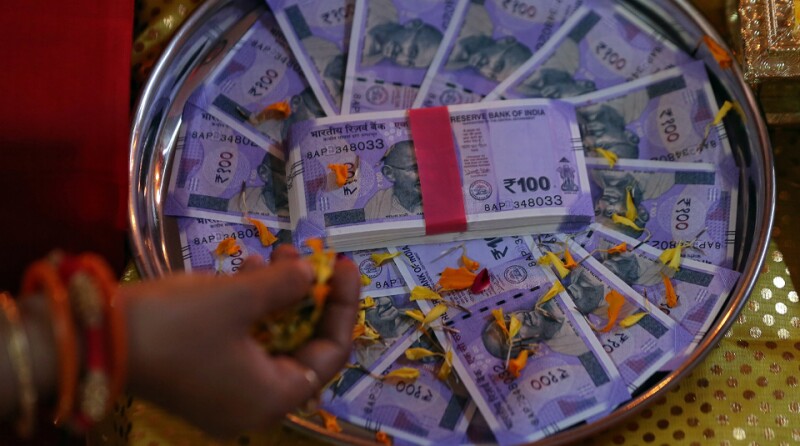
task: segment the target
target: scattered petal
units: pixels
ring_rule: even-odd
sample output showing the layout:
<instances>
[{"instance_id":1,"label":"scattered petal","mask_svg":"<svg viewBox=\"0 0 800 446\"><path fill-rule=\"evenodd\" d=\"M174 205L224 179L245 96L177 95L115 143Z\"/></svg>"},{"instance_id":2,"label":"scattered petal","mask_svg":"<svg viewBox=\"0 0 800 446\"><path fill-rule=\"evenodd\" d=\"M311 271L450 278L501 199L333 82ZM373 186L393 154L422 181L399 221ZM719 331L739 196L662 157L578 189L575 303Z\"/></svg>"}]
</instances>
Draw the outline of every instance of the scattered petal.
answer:
<instances>
[{"instance_id":1,"label":"scattered petal","mask_svg":"<svg viewBox=\"0 0 800 446\"><path fill-rule=\"evenodd\" d=\"M317 283L312 286L312 297L316 305L319 306L323 305L332 287L324 283Z\"/></svg>"},{"instance_id":2,"label":"scattered petal","mask_svg":"<svg viewBox=\"0 0 800 446\"><path fill-rule=\"evenodd\" d=\"M564 254L564 266L569 269L571 270L577 267L578 265L577 263L572 256L568 248L566 248Z\"/></svg>"},{"instance_id":3,"label":"scattered petal","mask_svg":"<svg viewBox=\"0 0 800 446\"><path fill-rule=\"evenodd\" d=\"M602 148L595 148L595 151L604 158L606 159L610 167L613 169L618 160L618 157L616 153Z\"/></svg>"},{"instance_id":4,"label":"scattered petal","mask_svg":"<svg viewBox=\"0 0 800 446\"><path fill-rule=\"evenodd\" d=\"M256 227L259 233L259 238L263 246L270 246L278 240L264 224L258 220L251 218L247 218L246 220Z\"/></svg>"},{"instance_id":5,"label":"scattered petal","mask_svg":"<svg viewBox=\"0 0 800 446\"><path fill-rule=\"evenodd\" d=\"M566 291L560 281L555 281L546 294L537 302L537 305L541 305L552 299L554 297L561 292Z\"/></svg>"},{"instance_id":6,"label":"scattered petal","mask_svg":"<svg viewBox=\"0 0 800 446\"><path fill-rule=\"evenodd\" d=\"M634 222L626 217L616 214L612 214L612 221L617 224L621 224L625 226L629 227L637 231L641 231L645 230L634 223Z\"/></svg>"},{"instance_id":7,"label":"scattered petal","mask_svg":"<svg viewBox=\"0 0 800 446\"><path fill-rule=\"evenodd\" d=\"M608 304L608 321L605 327L599 331L604 333L609 332L617 321L620 312L625 302L625 298L618 292L612 289L605 297L605 300Z\"/></svg>"},{"instance_id":8,"label":"scattered petal","mask_svg":"<svg viewBox=\"0 0 800 446\"><path fill-rule=\"evenodd\" d=\"M429 324L437 319L446 313L448 307L443 304L438 304L426 315L423 320L423 324Z\"/></svg>"},{"instance_id":9,"label":"scattered petal","mask_svg":"<svg viewBox=\"0 0 800 446\"><path fill-rule=\"evenodd\" d=\"M444 360L437 373L437 378L443 381L446 381L452 371L452 351L448 350L445 354Z\"/></svg>"},{"instance_id":10,"label":"scattered petal","mask_svg":"<svg viewBox=\"0 0 800 446\"><path fill-rule=\"evenodd\" d=\"M527 350L522 350L517 357L508 361L508 365L507 369L515 378L519 378L521 372L526 366L529 354Z\"/></svg>"},{"instance_id":11,"label":"scattered petal","mask_svg":"<svg viewBox=\"0 0 800 446\"><path fill-rule=\"evenodd\" d=\"M619 254L626 253L627 251L627 246L626 242L622 242L610 248L606 251L609 254Z\"/></svg>"},{"instance_id":12,"label":"scattered petal","mask_svg":"<svg viewBox=\"0 0 800 446\"><path fill-rule=\"evenodd\" d=\"M383 379L403 379L414 380L418 378L420 374L419 370L413 368L407 367L403 367L392 371L385 375L384 375Z\"/></svg>"},{"instance_id":13,"label":"scattered petal","mask_svg":"<svg viewBox=\"0 0 800 446\"><path fill-rule=\"evenodd\" d=\"M638 216L638 210L634 202L632 193L632 189L630 187L626 189L626 212L625 217L631 221L635 221Z\"/></svg>"},{"instance_id":14,"label":"scattered petal","mask_svg":"<svg viewBox=\"0 0 800 446\"><path fill-rule=\"evenodd\" d=\"M558 256L553 253L549 251L545 251L543 256L539 260L540 265L551 265L555 268L558 273L560 278L565 278L570 272Z\"/></svg>"},{"instance_id":15,"label":"scattered petal","mask_svg":"<svg viewBox=\"0 0 800 446\"><path fill-rule=\"evenodd\" d=\"M385 432L381 431L377 431L375 436L376 442L380 443L386 446L392 446L392 441L391 439Z\"/></svg>"},{"instance_id":16,"label":"scattered petal","mask_svg":"<svg viewBox=\"0 0 800 446\"><path fill-rule=\"evenodd\" d=\"M662 279L664 283L665 287L666 303L669 308L673 308L677 305L678 301L678 297L676 293L673 285L669 277L662 273Z\"/></svg>"},{"instance_id":17,"label":"scattered petal","mask_svg":"<svg viewBox=\"0 0 800 446\"><path fill-rule=\"evenodd\" d=\"M352 340L355 340L361 337L365 334L366 330L366 328L365 324L356 324L353 329L352 336Z\"/></svg>"},{"instance_id":18,"label":"scattered petal","mask_svg":"<svg viewBox=\"0 0 800 446\"><path fill-rule=\"evenodd\" d=\"M374 253L370 256L372 261L378 266L383 264L387 261L394 258L399 256L402 253L398 251L398 252L394 253L390 253L380 254Z\"/></svg>"},{"instance_id":19,"label":"scattered petal","mask_svg":"<svg viewBox=\"0 0 800 446\"><path fill-rule=\"evenodd\" d=\"M428 357L440 355L440 354L424 348L416 348L409 348L405 351L405 355L407 359L412 360L417 360Z\"/></svg>"},{"instance_id":20,"label":"scattered petal","mask_svg":"<svg viewBox=\"0 0 800 446\"><path fill-rule=\"evenodd\" d=\"M323 420L325 429L331 432L338 433L342 431L342 429L339 424L336 416L322 409L318 409L319 414Z\"/></svg>"},{"instance_id":21,"label":"scattered petal","mask_svg":"<svg viewBox=\"0 0 800 446\"><path fill-rule=\"evenodd\" d=\"M371 296L367 296L359 302L359 310L363 310L374 307L376 304L375 300Z\"/></svg>"},{"instance_id":22,"label":"scattered petal","mask_svg":"<svg viewBox=\"0 0 800 446\"><path fill-rule=\"evenodd\" d=\"M330 170L331 170L334 175L336 181L336 185L340 188L347 184L348 178L348 169L347 165L343 164L336 164L332 163L327 165Z\"/></svg>"},{"instance_id":23,"label":"scattered petal","mask_svg":"<svg viewBox=\"0 0 800 446\"><path fill-rule=\"evenodd\" d=\"M237 253L240 249L235 239L231 238L226 238L219 243L216 248L214 252L216 256L220 257L227 256L231 256Z\"/></svg>"},{"instance_id":24,"label":"scattered petal","mask_svg":"<svg viewBox=\"0 0 800 446\"><path fill-rule=\"evenodd\" d=\"M508 331L509 341L513 340L520 331L522 325L520 320L516 316L512 314L510 318L509 330Z\"/></svg>"},{"instance_id":25,"label":"scattered petal","mask_svg":"<svg viewBox=\"0 0 800 446\"><path fill-rule=\"evenodd\" d=\"M368 325L365 324L365 330L362 336L363 339L371 341L376 341L380 339L381 335L374 329Z\"/></svg>"},{"instance_id":26,"label":"scattered petal","mask_svg":"<svg viewBox=\"0 0 800 446\"><path fill-rule=\"evenodd\" d=\"M364 274L361 274L361 285L363 286L367 286L371 284L372 282L371 278L368 276Z\"/></svg>"},{"instance_id":27,"label":"scattered petal","mask_svg":"<svg viewBox=\"0 0 800 446\"><path fill-rule=\"evenodd\" d=\"M497 324L506 336L510 340L510 334L504 318L503 312L502 308L498 308L491 311L494 317Z\"/></svg>"},{"instance_id":28,"label":"scattered petal","mask_svg":"<svg viewBox=\"0 0 800 446\"><path fill-rule=\"evenodd\" d=\"M321 238L310 238L305 241L305 243L313 252L318 254L323 253L324 248L324 244Z\"/></svg>"},{"instance_id":29,"label":"scattered petal","mask_svg":"<svg viewBox=\"0 0 800 446\"><path fill-rule=\"evenodd\" d=\"M718 43L714 39L707 35L703 35L703 40L706 44L710 50L715 60L719 63L720 67L724 69L730 68L732 65L732 59L729 53Z\"/></svg>"},{"instance_id":30,"label":"scattered petal","mask_svg":"<svg viewBox=\"0 0 800 446\"><path fill-rule=\"evenodd\" d=\"M619 322L619 326L623 328L627 328L631 327L637 323L645 316L649 313L644 312L640 312L628 316L624 318Z\"/></svg>"},{"instance_id":31,"label":"scattered petal","mask_svg":"<svg viewBox=\"0 0 800 446\"><path fill-rule=\"evenodd\" d=\"M425 317L423 313L421 311L417 309L412 309L414 310L407 310L403 313L407 316L421 323L424 321Z\"/></svg>"},{"instance_id":32,"label":"scattered petal","mask_svg":"<svg viewBox=\"0 0 800 446\"><path fill-rule=\"evenodd\" d=\"M427 300L433 300L435 301L442 300L442 296L437 293L429 288L420 286L415 286L412 290L410 296L410 301Z\"/></svg>"},{"instance_id":33,"label":"scattered petal","mask_svg":"<svg viewBox=\"0 0 800 446\"><path fill-rule=\"evenodd\" d=\"M679 243L675 248L669 248L663 251L659 257L659 260L664 264L676 271L680 268L681 258L681 253L682 247Z\"/></svg>"},{"instance_id":34,"label":"scattered petal","mask_svg":"<svg viewBox=\"0 0 800 446\"><path fill-rule=\"evenodd\" d=\"M487 289L490 285L490 277L487 269L485 267L477 274L471 287L470 286L470 291L475 294L481 293Z\"/></svg>"},{"instance_id":35,"label":"scattered petal","mask_svg":"<svg viewBox=\"0 0 800 446\"><path fill-rule=\"evenodd\" d=\"M442 288L444 290L463 290L471 287L475 280L476 274L462 266L457 269L446 267L442 273L438 283Z\"/></svg>"},{"instance_id":36,"label":"scattered petal","mask_svg":"<svg viewBox=\"0 0 800 446\"><path fill-rule=\"evenodd\" d=\"M468 270L474 272L478 270L480 266L479 262L475 261L472 259L466 256L466 254L462 254L461 258L461 262L464 267Z\"/></svg>"}]
</instances>

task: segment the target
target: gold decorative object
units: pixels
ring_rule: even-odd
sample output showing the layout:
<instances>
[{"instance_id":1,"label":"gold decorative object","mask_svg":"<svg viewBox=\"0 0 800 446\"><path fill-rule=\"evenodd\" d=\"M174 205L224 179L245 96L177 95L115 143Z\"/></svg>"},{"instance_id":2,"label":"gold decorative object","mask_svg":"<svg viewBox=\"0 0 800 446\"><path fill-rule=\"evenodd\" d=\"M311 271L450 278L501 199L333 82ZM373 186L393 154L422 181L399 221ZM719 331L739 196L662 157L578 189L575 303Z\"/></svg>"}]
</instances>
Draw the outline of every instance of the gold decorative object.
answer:
<instances>
[{"instance_id":1,"label":"gold decorative object","mask_svg":"<svg viewBox=\"0 0 800 446\"><path fill-rule=\"evenodd\" d=\"M741 34L741 41L734 44L740 48L745 77L758 95L770 124L793 124L800 123L800 0L740 0L738 10L738 27Z\"/></svg>"}]
</instances>

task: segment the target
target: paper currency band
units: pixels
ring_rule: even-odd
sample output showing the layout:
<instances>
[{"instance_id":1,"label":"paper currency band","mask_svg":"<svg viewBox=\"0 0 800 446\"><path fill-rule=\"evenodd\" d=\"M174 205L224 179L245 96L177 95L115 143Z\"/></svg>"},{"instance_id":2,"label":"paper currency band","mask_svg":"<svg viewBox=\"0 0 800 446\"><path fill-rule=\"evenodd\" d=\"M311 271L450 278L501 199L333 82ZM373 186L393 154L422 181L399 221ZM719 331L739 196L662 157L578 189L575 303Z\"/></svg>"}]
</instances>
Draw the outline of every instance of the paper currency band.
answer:
<instances>
[{"instance_id":1,"label":"paper currency band","mask_svg":"<svg viewBox=\"0 0 800 446\"><path fill-rule=\"evenodd\" d=\"M409 110L409 121L416 154L421 191L423 211L426 228L426 235L432 235L451 232L464 232L467 228L465 209L459 169L450 121L450 116L447 107L434 107Z\"/></svg>"}]
</instances>

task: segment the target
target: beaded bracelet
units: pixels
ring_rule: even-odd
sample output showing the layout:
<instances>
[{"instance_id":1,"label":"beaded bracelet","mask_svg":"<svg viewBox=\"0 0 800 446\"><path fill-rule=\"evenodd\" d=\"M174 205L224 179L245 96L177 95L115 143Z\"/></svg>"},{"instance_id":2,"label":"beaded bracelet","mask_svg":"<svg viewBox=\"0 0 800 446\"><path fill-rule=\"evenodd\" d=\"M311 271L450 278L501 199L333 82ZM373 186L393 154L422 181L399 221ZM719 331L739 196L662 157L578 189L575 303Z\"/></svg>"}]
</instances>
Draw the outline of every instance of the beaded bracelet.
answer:
<instances>
[{"instance_id":1,"label":"beaded bracelet","mask_svg":"<svg viewBox=\"0 0 800 446\"><path fill-rule=\"evenodd\" d=\"M16 424L18 435L24 438L29 438L33 432L35 424L35 415L37 395L33 379L32 362L28 339L22 326L18 307L9 294L0 292L0 307L9 324L8 349L9 358L17 378L20 394L20 404L19 408L20 416Z\"/></svg>"},{"instance_id":2,"label":"beaded bracelet","mask_svg":"<svg viewBox=\"0 0 800 446\"><path fill-rule=\"evenodd\" d=\"M54 416L54 423L59 426L69 419L74 406L76 386L78 379L78 350L74 324L71 315L68 292L53 264L45 260L41 260L32 264L23 275L21 290L22 299L38 293L43 293L49 301L52 321L54 338L56 343L59 371L58 399Z\"/></svg>"}]
</instances>

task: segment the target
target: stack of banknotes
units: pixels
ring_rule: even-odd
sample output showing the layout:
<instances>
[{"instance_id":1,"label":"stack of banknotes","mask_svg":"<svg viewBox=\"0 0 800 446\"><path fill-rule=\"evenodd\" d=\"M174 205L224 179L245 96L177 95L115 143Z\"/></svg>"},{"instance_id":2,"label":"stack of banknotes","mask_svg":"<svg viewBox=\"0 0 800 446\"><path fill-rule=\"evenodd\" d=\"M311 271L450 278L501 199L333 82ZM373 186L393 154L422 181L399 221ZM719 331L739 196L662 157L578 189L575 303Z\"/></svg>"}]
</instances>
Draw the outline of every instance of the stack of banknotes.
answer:
<instances>
[{"instance_id":1,"label":"stack of banknotes","mask_svg":"<svg viewBox=\"0 0 800 446\"><path fill-rule=\"evenodd\" d=\"M356 336L348 367L324 389L320 405L341 419L370 430L385 432L402 444L513 444L534 441L569 427L603 417L679 365L704 336L740 277L735 249L740 172L728 142L724 102L714 94L706 64L638 18L620 2L608 0L266 0L267 8L228 52L210 55L204 63L214 67L185 104L163 211L177 219L186 271L233 275L248 255L267 257L275 246L319 237L357 263L362 274L363 322L374 335ZM467 230L428 236L413 132L407 109L447 106L457 166ZM476 261L474 286L449 287L442 284L445 269L463 270ZM221 255L216 248L225 239L237 240L237 253ZM526 352L528 364L512 373L510 363ZM419 371L416 378L385 378L410 368ZM420 288L438 292L439 300L418 299ZM514 319L519 323L511 340L504 331ZM271 232L277 242L265 245L262 231ZM343 185L332 166L345 166ZM423 324L410 315L426 315L437 313ZM425 350L436 354L418 357L411 353Z\"/></svg>"}]
</instances>

